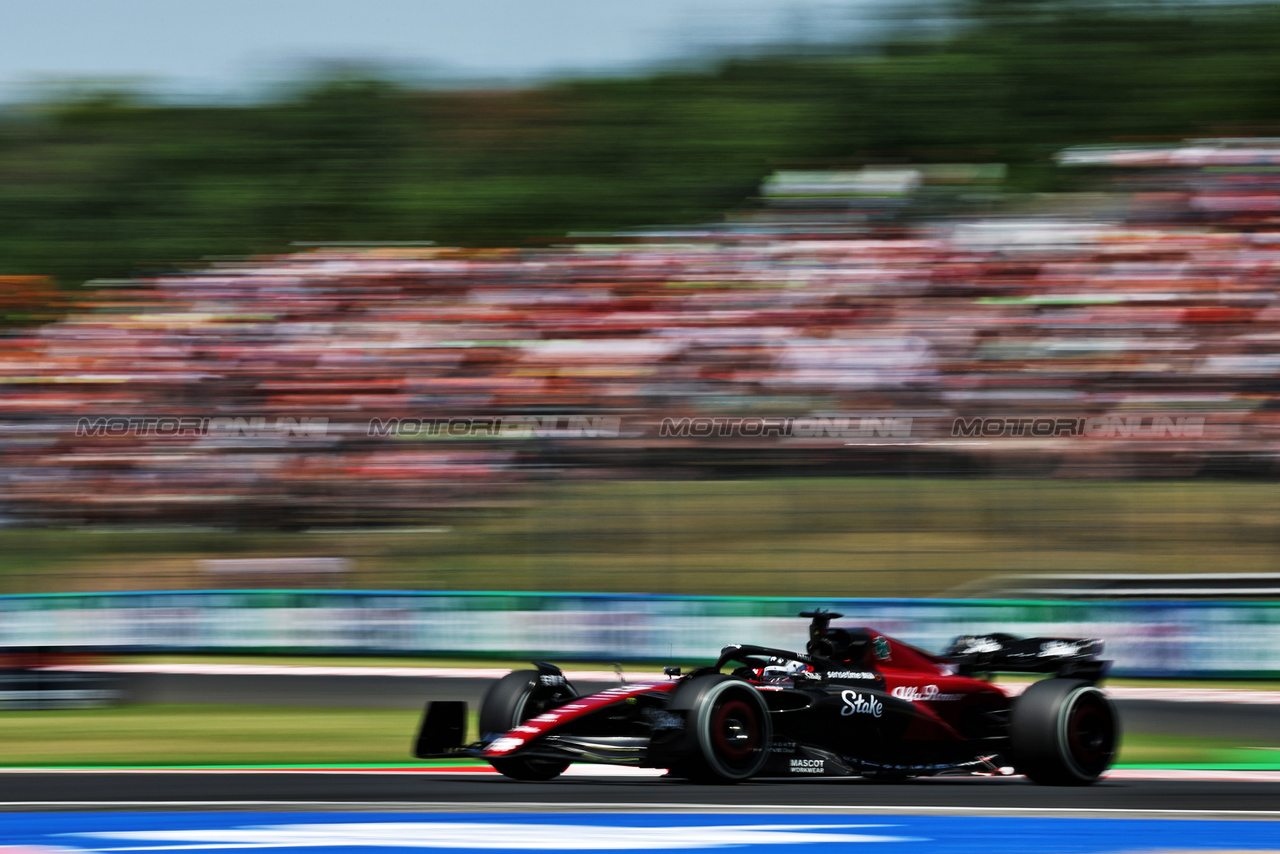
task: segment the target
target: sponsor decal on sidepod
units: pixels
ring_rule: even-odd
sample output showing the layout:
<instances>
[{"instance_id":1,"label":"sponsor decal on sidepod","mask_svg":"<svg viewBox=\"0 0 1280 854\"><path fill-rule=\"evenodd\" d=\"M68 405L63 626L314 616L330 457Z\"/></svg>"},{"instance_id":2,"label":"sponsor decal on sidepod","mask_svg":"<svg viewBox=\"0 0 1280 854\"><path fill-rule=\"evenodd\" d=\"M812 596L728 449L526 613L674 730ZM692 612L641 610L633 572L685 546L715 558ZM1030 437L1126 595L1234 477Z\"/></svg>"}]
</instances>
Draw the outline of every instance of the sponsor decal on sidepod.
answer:
<instances>
[{"instance_id":1,"label":"sponsor decal on sidepod","mask_svg":"<svg viewBox=\"0 0 1280 854\"><path fill-rule=\"evenodd\" d=\"M846 690L841 694L844 705L841 711L842 716L848 716L856 714L870 715L876 718L881 717L883 707L881 702L873 695L860 693L856 691Z\"/></svg>"},{"instance_id":2,"label":"sponsor decal on sidepod","mask_svg":"<svg viewBox=\"0 0 1280 854\"><path fill-rule=\"evenodd\" d=\"M896 697L914 702L919 701L954 701L963 699L963 694L951 694L941 693L937 685L930 684L921 687L911 686L903 686L895 687L890 693Z\"/></svg>"}]
</instances>

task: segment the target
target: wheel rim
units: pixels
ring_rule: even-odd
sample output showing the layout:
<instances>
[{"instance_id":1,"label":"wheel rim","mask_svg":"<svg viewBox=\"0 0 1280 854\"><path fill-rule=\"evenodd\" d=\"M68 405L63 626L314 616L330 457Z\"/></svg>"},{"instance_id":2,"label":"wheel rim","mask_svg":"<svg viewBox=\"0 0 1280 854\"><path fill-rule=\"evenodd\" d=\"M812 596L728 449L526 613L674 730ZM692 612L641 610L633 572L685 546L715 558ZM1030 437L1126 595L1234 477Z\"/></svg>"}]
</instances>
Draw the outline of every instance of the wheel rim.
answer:
<instances>
[{"instance_id":1,"label":"wheel rim","mask_svg":"<svg viewBox=\"0 0 1280 854\"><path fill-rule=\"evenodd\" d=\"M547 694L541 699L535 699L537 688L536 684L530 686L529 690L523 694L513 708L511 728L518 726L526 721L545 713L548 709L558 705L559 693ZM533 758L504 760L508 763L520 763L532 769L547 770L558 769L557 774L570 764L557 759Z\"/></svg>"},{"instance_id":2,"label":"wheel rim","mask_svg":"<svg viewBox=\"0 0 1280 854\"><path fill-rule=\"evenodd\" d=\"M759 721L757 711L749 704L741 700L733 699L725 702L717 708L712 720L712 732L713 742L717 750L725 759L734 764L739 764L753 755L760 743Z\"/></svg>"},{"instance_id":3,"label":"wheel rim","mask_svg":"<svg viewBox=\"0 0 1280 854\"><path fill-rule=\"evenodd\" d=\"M536 686L531 686L529 691L523 695L513 709L511 728L517 726L526 721L539 716L551 709L563 704L566 700L557 692L543 694L539 699Z\"/></svg>"},{"instance_id":4,"label":"wheel rim","mask_svg":"<svg viewBox=\"0 0 1280 854\"><path fill-rule=\"evenodd\" d=\"M1109 765L1114 752L1115 736L1114 720L1106 701L1092 691L1082 692L1070 706L1063 724L1063 735L1067 755L1082 775L1092 777L1100 775Z\"/></svg>"}]
</instances>

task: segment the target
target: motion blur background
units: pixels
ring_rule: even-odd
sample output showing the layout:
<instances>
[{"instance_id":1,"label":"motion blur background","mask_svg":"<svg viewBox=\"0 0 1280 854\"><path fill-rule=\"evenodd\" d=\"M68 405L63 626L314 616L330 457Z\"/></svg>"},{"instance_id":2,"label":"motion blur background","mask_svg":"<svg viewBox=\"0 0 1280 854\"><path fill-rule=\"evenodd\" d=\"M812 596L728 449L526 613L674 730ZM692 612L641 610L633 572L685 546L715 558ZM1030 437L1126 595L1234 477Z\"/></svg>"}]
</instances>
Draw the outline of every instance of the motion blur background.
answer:
<instances>
[{"instance_id":1,"label":"motion blur background","mask_svg":"<svg viewBox=\"0 0 1280 854\"><path fill-rule=\"evenodd\" d=\"M421 590L518 590L860 597L989 595L1014 574L1275 573L1280 552L1277 440L1280 426L1280 9L1271 4L986 1L913 3L471 3L466 13L432 4L311 4L287 17L275 6L63 2L1 7L0 246L0 593L272 587Z\"/></svg>"}]
</instances>

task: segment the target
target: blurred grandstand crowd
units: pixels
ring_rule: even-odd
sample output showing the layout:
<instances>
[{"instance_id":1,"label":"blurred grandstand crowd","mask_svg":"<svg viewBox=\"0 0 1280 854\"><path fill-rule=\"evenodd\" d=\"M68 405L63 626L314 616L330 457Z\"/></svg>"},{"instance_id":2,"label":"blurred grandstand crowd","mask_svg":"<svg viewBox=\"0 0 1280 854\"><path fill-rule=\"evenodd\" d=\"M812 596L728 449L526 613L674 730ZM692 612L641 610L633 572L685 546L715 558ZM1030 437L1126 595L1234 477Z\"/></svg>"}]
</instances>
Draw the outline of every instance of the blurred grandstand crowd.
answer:
<instances>
[{"instance_id":1,"label":"blurred grandstand crowd","mask_svg":"<svg viewBox=\"0 0 1280 854\"><path fill-rule=\"evenodd\" d=\"M1280 144L1222 142L1161 149L1091 149L1064 153L1066 165L1124 165L1088 209L1025 212L1014 217L881 222L867 213L901 198L793 197L714 228L618 235L550 248L481 251L423 247L325 247L90 289L77 309L59 322L0 336L0 512L11 520L292 526L391 523L494 500L524 480L563 477L672 477L771 472L1173 476L1275 473L1280 368ZM612 433L370 430L371 421L497 417L610 416L620 426ZM816 417L873 425L840 434L716 430L710 435L663 435L663 419ZM1071 435L957 434L956 419L1078 418L1142 428ZM266 429L236 433L191 429L85 430L86 418L191 419L185 425L226 417L265 418ZM279 418L322 426L312 430L274 430ZM1150 430L1159 418L1194 429Z\"/></svg>"}]
</instances>

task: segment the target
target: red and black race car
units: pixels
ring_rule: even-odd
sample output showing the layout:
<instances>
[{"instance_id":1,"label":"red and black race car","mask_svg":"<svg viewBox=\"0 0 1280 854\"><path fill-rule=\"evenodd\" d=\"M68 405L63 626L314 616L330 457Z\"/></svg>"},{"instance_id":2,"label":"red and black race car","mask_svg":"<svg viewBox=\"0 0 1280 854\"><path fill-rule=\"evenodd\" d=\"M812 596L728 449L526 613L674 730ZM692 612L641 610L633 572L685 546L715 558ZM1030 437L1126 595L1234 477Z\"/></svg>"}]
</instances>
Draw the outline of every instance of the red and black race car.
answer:
<instances>
[{"instance_id":1,"label":"red and black race car","mask_svg":"<svg viewBox=\"0 0 1280 854\"><path fill-rule=\"evenodd\" d=\"M1101 640L1015 637L999 634L959 637L941 657L867 629L831 627L840 614L819 610L800 614L811 619L806 653L743 644L726 645L715 664L681 676L678 668L667 668L667 681L624 684L592 695L580 696L558 667L546 663L502 677L485 694L479 713L480 742L463 747L467 704L455 701L429 703L414 753L421 758L472 756L486 760L501 773L520 780L552 780L575 761L667 769L671 776L697 782L734 782L755 778L855 776L892 779L952 773L1021 773L1041 784L1081 785L1093 782L1110 766L1118 745L1118 719L1112 704L1098 687L1111 662L1099 660ZM1015 697L983 678L995 672L1053 673Z\"/></svg>"}]
</instances>

